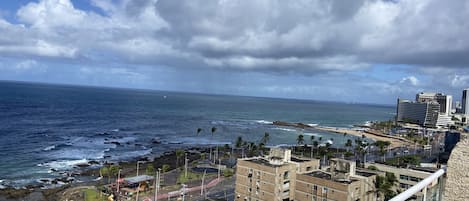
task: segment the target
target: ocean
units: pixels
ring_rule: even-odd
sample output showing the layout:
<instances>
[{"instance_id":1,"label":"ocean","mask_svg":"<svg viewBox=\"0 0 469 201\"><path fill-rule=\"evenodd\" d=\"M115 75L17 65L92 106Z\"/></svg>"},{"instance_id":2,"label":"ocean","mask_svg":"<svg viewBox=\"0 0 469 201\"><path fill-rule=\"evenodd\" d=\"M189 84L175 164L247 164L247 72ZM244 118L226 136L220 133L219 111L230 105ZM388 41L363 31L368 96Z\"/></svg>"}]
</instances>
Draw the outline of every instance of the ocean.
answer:
<instances>
[{"instance_id":1,"label":"ocean","mask_svg":"<svg viewBox=\"0 0 469 201\"><path fill-rule=\"evenodd\" d=\"M76 168L76 165L87 161L111 161L130 160L144 156L155 156L172 149L213 144L232 144L238 136L242 136L244 140L257 141L267 132L271 135L270 145L281 144L294 144L298 134L304 133L306 141L312 135L323 138L323 140L334 139L334 146L342 146L346 140L354 137L312 130L305 130L275 126L270 123L277 120L337 127L350 127L356 124L362 124L367 121L388 120L394 116L395 109L390 106L328 102L307 100L299 100L187 93L146 90L122 89L44 84L1 81L0 86L0 187L5 186L19 187L46 179L60 177L59 172ZM210 131L211 127L217 127L216 131L212 138ZM154 138L159 138L161 144L151 143ZM204 129L200 134L196 135L197 128Z\"/></svg>"}]
</instances>

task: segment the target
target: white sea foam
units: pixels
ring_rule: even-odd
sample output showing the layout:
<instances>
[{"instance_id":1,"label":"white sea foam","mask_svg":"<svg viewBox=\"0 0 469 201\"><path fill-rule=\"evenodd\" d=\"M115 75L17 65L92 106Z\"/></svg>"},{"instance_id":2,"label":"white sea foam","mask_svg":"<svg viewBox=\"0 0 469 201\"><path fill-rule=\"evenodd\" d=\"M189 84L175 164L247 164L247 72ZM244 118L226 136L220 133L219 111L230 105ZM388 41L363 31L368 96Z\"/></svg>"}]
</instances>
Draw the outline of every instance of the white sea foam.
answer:
<instances>
[{"instance_id":1,"label":"white sea foam","mask_svg":"<svg viewBox=\"0 0 469 201\"><path fill-rule=\"evenodd\" d=\"M307 124L307 125L312 127L316 127L320 124Z\"/></svg>"},{"instance_id":2,"label":"white sea foam","mask_svg":"<svg viewBox=\"0 0 469 201\"><path fill-rule=\"evenodd\" d=\"M119 132L121 130L119 129L113 129L110 131L115 132Z\"/></svg>"},{"instance_id":3,"label":"white sea foam","mask_svg":"<svg viewBox=\"0 0 469 201\"><path fill-rule=\"evenodd\" d=\"M277 127L272 129L279 130L290 132L297 132L297 130L293 129L285 128Z\"/></svg>"},{"instance_id":4,"label":"white sea foam","mask_svg":"<svg viewBox=\"0 0 469 201\"><path fill-rule=\"evenodd\" d=\"M273 122L264 120L256 120L257 123L262 124L273 124Z\"/></svg>"},{"instance_id":5,"label":"white sea foam","mask_svg":"<svg viewBox=\"0 0 469 201\"><path fill-rule=\"evenodd\" d=\"M70 169L77 166L77 165L89 163L87 159L80 159L78 160L67 160L53 161L39 164L36 166L47 167L57 170L65 170Z\"/></svg>"},{"instance_id":6,"label":"white sea foam","mask_svg":"<svg viewBox=\"0 0 469 201\"><path fill-rule=\"evenodd\" d=\"M309 136L321 137L323 135L321 135L317 133L304 133L304 135Z\"/></svg>"}]
</instances>

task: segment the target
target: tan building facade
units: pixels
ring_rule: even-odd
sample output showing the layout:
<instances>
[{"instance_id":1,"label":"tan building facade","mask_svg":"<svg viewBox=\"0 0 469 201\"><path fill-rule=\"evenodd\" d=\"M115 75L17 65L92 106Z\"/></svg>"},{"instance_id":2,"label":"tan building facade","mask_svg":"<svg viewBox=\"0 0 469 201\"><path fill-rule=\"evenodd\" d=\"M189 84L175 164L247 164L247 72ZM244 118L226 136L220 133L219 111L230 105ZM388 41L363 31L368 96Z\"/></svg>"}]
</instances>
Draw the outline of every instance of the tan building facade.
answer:
<instances>
[{"instance_id":1,"label":"tan building facade","mask_svg":"<svg viewBox=\"0 0 469 201\"><path fill-rule=\"evenodd\" d=\"M315 159L311 160L306 160L295 158L291 158L291 154L290 150L280 149L273 149L267 158L258 157L242 159L238 159L236 175L235 200L256 201L274 201L291 200L294 196L295 183L297 174L297 172L304 172L317 170L319 167L319 160Z\"/></svg>"},{"instance_id":2,"label":"tan building facade","mask_svg":"<svg viewBox=\"0 0 469 201\"><path fill-rule=\"evenodd\" d=\"M319 170L319 159L302 159L291 157L290 150L273 149L268 157L259 157L242 159L238 159L236 176L235 201L285 201L289 200L308 201L354 201L358 200L363 201L373 201L377 199L374 187L376 180L376 174L365 170L356 170L354 162L340 159L331 159L329 170L328 172Z\"/></svg>"}]
</instances>

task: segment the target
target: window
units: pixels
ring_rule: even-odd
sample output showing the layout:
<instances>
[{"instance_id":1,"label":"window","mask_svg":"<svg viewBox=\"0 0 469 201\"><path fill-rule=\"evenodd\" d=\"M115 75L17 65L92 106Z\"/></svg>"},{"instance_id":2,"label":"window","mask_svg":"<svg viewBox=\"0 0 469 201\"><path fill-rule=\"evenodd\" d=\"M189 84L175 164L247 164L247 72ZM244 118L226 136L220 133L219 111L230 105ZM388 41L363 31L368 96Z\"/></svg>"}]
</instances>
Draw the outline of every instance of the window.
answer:
<instances>
[{"instance_id":1,"label":"window","mask_svg":"<svg viewBox=\"0 0 469 201\"><path fill-rule=\"evenodd\" d=\"M289 172L288 171L283 173L285 174L283 175L284 179L289 179Z\"/></svg>"},{"instance_id":2,"label":"window","mask_svg":"<svg viewBox=\"0 0 469 201\"><path fill-rule=\"evenodd\" d=\"M306 168L306 171L311 171L312 167L311 168L310 166Z\"/></svg>"},{"instance_id":3,"label":"window","mask_svg":"<svg viewBox=\"0 0 469 201\"><path fill-rule=\"evenodd\" d=\"M317 191L318 189L317 185L314 185L313 187L313 191Z\"/></svg>"},{"instance_id":4,"label":"window","mask_svg":"<svg viewBox=\"0 0 469 201\"><path fill-rule=\"evenodd\" d=\"M327 193L328 192L328 188L327 187L323 187L323 193Z\"/></svg>"},{"instance_id":5,"label":"window","mask_svg":"<svg viewBox=\"0 0 469 201\"><path fill-rule=\"evenodd\" d=\"M400 179L405 180L409 180L409 176L405 175L400 175Z\"/></svg>"}]
</instances>

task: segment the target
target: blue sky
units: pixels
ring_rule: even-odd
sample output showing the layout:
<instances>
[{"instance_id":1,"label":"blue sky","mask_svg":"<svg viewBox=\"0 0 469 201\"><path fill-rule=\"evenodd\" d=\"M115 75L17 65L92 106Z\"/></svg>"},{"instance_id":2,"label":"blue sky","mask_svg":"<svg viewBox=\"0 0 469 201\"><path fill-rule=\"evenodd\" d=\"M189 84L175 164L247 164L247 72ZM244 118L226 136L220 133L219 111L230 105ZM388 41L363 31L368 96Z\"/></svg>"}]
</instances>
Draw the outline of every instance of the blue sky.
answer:
<instances>
[{"instance_id":1,"label":"blue sky","mask_svg":"<svg viewBox=\"0 0 469 201\"><path fill-rule=\"evenodd\" d=\"M151 89L208 93L372 103L394 104L397 97L413 98L416 93L423 91L436 91L454 95L454 100L460 100L462 89L469 87L469 42L466 38L469 34L469 3L465 1L410 0L394 1L364 0L351 1L329 0L280 1L270 0L239 1L231 0L74 0L3 1L0 8L0 80L10 80Z\"/></svg>"}]
</instances>

